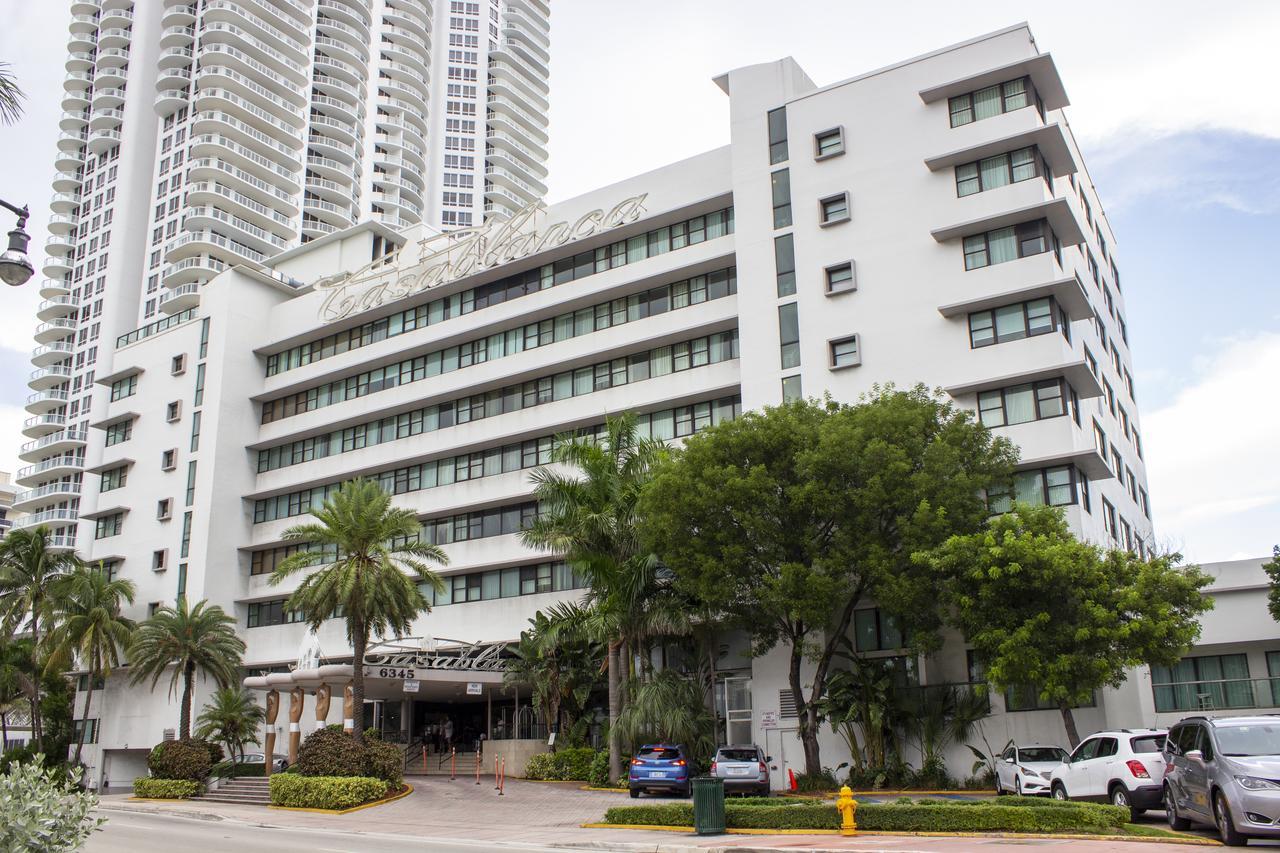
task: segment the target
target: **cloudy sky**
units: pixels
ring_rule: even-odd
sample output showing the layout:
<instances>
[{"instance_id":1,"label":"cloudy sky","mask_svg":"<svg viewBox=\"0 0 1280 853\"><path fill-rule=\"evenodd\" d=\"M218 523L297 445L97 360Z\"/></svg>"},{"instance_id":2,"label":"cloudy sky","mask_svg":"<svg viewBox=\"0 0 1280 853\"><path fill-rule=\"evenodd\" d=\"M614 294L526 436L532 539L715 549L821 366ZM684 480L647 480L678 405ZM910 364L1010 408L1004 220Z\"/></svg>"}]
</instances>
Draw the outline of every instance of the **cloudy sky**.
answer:
<instances>
[{"instance_id":1,"label":"cloudy sky","mask_svg":"<svg viewBox=\"0 0 1280 853\"><path fill-rule=\"evenodd\" d=\"M1158 538L1198 561L1265 555L1280 538L1280 285L1269 251L1280 239L1280 100L1273 91L1280 74L1280 4L1269 0L1209 4L1179 0L1099 0L960 3L918 0L895 3L744 0L553 0L551 197L558 200L727 142L727 101L710 79L726 69L792 54L821 85L1024 20L1030 24L1041 50L1053 52L1071 97L1070 119L1117 234ZM0 131L0 197L33 208L32 247L43 246L70 7L61 0L6 4L6 26L0 29L0 59L11 62L30 98L26 120ZM37 292L32 285L0 296L0 469L15 469Z\"/></svg>"}]
</instances>

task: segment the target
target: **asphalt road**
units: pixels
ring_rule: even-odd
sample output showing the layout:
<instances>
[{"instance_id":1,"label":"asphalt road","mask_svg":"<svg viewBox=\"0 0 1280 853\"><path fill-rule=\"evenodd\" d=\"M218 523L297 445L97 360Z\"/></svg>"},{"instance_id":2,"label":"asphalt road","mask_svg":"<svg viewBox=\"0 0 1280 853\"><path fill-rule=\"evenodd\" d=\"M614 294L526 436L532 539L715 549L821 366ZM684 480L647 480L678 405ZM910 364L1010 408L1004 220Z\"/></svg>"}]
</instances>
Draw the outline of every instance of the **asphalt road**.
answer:
<instances>
[{"instance_id":1,"label":"asphalt road","mask_svg":"<svg viewBox=\"0 0 1280 853\"><path fill-rule=\"evenodd\" d=\"M112 811L103 830L92 835L85 848L88 853L224 853L363 853L478 853L496 848L494 841L434 840L416 839L402 835L378 834L355 835L325 830L262 827L236 822ZM564 849L535 845L503 844L501 849L534 853L563 853Z\"/></svg>"}]
</instances>

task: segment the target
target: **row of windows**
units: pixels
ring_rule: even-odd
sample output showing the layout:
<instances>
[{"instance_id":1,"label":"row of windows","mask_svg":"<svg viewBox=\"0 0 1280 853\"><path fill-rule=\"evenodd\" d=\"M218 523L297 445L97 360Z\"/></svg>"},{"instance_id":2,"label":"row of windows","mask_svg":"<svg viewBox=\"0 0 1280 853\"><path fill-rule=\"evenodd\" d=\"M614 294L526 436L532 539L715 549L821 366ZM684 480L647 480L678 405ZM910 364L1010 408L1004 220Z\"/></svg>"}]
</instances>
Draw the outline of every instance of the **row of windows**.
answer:
<instances>
[{"instance_id":1,"label":"row of windows","mask_svg":"<svg viewBox=\"0 0 1280 853\"><path fill-rule=\"evenodd\" d=\"M733 330L654 349L454 400L259 451L257 469L260 473L508 413L728 360L738 358L738 333Z\"/></svg>"},{"instance_id":2,"label":"row of windows","mask_svg":"<svg viewBox=\"0 0 1280 853\"><path fill-rule=\"evenodd\" d=\"M550 264L446 297L268 356L265 373L269 376L478 310L528 295L581 278L729 234L733 232L733 211L731 207L655 230Z\"/></svg>"},{"instance_id":3,"label":"row of windows","mask_svg":"<svg viewBox=\"0 0 1280 853\"><path fill-rule=\"evenodd\" d=\"M563 562L545 562L537 564L494 570L454 575L444 578L446 588L438 593L431 585L423 584L419 587L431 607L578 589L585 587L584 580ZM249 603L247 610L247 627L251 628L304 622L302 611L285 609L286 598L270 601Z\"/></svg>"},{"instance_id":4,"label":"row of windows","mask_svg":"<svg viewBox=\"0 0 1280 853\"><path fill-rule=\"evenodd\" d=\"M963 242L965 270L973 270L1047 252L1052 249L1060 261L1060 244L1050 228L1047 221L1042 219L965 237Z\"/></svg>"},{"instance_id":5,"label":"row of windows","mask_svg":"<svg viewBox=\"0 0 1280 853\"><path fill-rule=\"evenodd\" d=\"M1280 705L1280 651L1266 651L1267 679L1255 682L1251 679L1247 654L1241 653L1185 657L1173 666L1153 665L1150 670L1156 712L1195 711L1206 709L1247 709Z\"/></svg>"},{"instance_id":6,"label":"row of windows","mask_svg":"<svg viewBox=\"0 0 1280 853\"><path fill-rule=\"evenodd\" d=\"M994 514L1010 512L1014 501L1034 505L1064 506L1079 503L1087 513L1091 511L1091 498L1088 479L1082 471L1070 465L1019 471L1015 472L1011 490L992 489L988 491L987 500L989 511Z\"/></svg>"},{"instance_id":7,"label":"row of windows","mask_svg":"<svg viewBox=\"0 0 1280 853\"><path fill-rule=\"evenodd\" d=\"M373 393L583 335L730 295L737 292L735 270L731 268L616 299L440 350L263 403L261 420L264 424Z\"/></svg>"},{"instance_id":8,"label":"row of windows","mask_svg":"<svg viewBox=\"0 0 1280 853\"><path fill-rule=\"evenodd\" d=\"M1047 176L1047 172L1034 145L969 163L957 165L955 169L957 195L961 197L986 191L1010 184Z\"/></svg>"},{"instance_id":9,"label":"row of windows","mask_svg":"<svg viewBox=\"0 0 1280 853\"><path fill-rule=\"evenodd\" d=\"M951 97L949 101L950 123L953 128L989 118L1037 103L1029 76L1016 79L987 87L973 92Z\"/></svg>"},{"instance_id":10,"label":"row of windows","mask_svg":"<svg viewBox=\"0 0 1280 853\"><path fill-rule=\"evenodd\" d=\"M1078 412L1078 398L1064 379L1052 379L981 392L978 396L979 422L990 428L1023 423L1067 415L1068 399Z\"/></svg>"},{"instance_id":11,"label":"row of windows","mask_svg":"<svg viewBox=\"0 0 1280 853\"><path fill-rule=\"evenodd\" d=\"M968 317L971 347L978 348L1050 333L1058 329L1070 342L1070 323L1065 312L1052 297L1038 299L971 313Z\"/></svg>"},{"instance_id":12,"label":"row of windows","mask_svg":"<svg viewBox=\"0 0 1280 853\"><path fill-rule=\"evenodd\" d=\"M137 387L137 374L132 374L127 377L112 382L110 392L110 400L114 402L127 397L131 396L136 393Z\"/></svg>"},{"instance_id":13,"label":"row of windows","mask_svg":"<svg viewBox=\"0 0 1280 853\"><path fill-rule=\"evenodd\" d=\"M555 436L545 436L498 448L450 457L370 475L386 492L401 494L550 464ZM736 418L741 412L741 400L736 396L637 416L637 429L642 436L665 440L686 436L717 423ZM255 501L254 523L261 523L304 514L321 505L341 484L335 483ZM580 430L579 435L595 437L602 433L603 424Z\"/></svg>"}]
</instances>

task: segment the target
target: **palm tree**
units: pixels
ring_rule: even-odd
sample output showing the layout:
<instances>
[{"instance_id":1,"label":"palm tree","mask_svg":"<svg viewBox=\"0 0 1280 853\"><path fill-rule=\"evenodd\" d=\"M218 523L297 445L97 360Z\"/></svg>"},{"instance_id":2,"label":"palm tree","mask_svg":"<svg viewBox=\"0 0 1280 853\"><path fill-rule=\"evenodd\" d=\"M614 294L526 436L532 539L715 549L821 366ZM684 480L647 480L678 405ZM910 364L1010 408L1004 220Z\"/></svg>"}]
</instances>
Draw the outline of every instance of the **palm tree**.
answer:
<instances>
[{"instance_id":1,"label":"palm tree","mask_svg":"<svg viewBox=\"0 0 1280 853\"><path fill-rule=\"evenodd\" d=\"M565 602L552 607L545 613L540 610L529 620L530 628L521 632L519 642L507 648L512 656L506 667L505 679L508 684L532 686L534 699L549 727L559 726L559 736L552 748L560 744L572 745L585 735L578 725L584 716L591 689L598 683L604 656L603 647L578 628L578 623L587 615L579 604Z\"/></svg>"},{"instance_id":2,"label":"palm tree","mask_svg":"<svg viewBox=\"0 0 1280 853\"><path fill-rule=\"evenodd\" d=\"M22 102L26 97L17 84L15 77L10 69L10 62L0 62L0 123L9 125L17 121L23 111Z\"/></svg>"},{"instance_id":3,"label":"palm tree","mask_svg":"<svg viewBox=\"0 0 1280 853\"><path fill-rule=\"evenodd\" d=\"M32 640L33 656L37 656L42 652L41 620L50 613L54 599L64 580L83 564L73 553L53 551L49 546L50 528L41 525L34 528L10 531L0 542L0 628L6 636L25 626ZM33 684L32 715L32 734L38 748L43 746L40 707L40 692L38 680Z\"/></svg>"},{"instance_id":4,"label":"palm tree","mask_svg":"<svg viewBox=\"0 0 1280 853\"><path fill-rule=\"evenodd\" d=\"M136 623L122 615L123 607L134 601L135 587L131 580L112 579L104 568L80 565L62 581L55 605L56 624L49 637L52 647L45 672L64 672L77 660L88 672L88 682L82 719L87 722L96 680L108 677L112 669L122 664L123 651L131 642ZM86 722L77 734L73 764L80 764Z\"/></svg>"},{"instance_id":5,"label":"palm tree","mask_svg":"<svg viewBox=\"0 0 1280 853\"><path fill-rule=\"evenodd\" d=\"M0 635L0 752L8 742L8 715L13 709L13 704L24 699L30 708L33 699L36 680L33 674L34 665L32 644L29 638L7 638Z\"/></svg>"},{"instance_id":6,"label":"palm tree","mask_svg":"<svg viewBox=\"0 0 1280 853\"><path fill-rule=\"evenodd\" d=\"M266 718L266 710L256 703L252 695L240 686L217 689L211 702L205 705L197 719L196 735L201 738L214 741L226 746L228 756L233 760L242 759L244 746L250 744L259 744L258 728ZM271 761L273 757L267 756L266 761Z\"/></svg>"},{"instance_id":7,"label":"palm tree","mask_svg":"<svg viewBox=\"0 0 1280 853\"><path fill-rule=\"evenodd\" d=\"M311 511L317 522L286 529L283 539L336 548L337 560L306 577L286 602L287 609L299 610L314 629L340 611L346 620L347 635L353 649L353 709L361 716L364 703L363 659L371 634L408 633L415 618L431 609L418 584L425 584L441 592L445 582L426 565L428 561L445 566L448 558L438 546L420 540L421 525L413 511L391 506L391 496L374 481L360 479L344 483L320 509ZM315 566L325 560L323 550L304 549L283 560L270 578L274 585L307 567ZM352 737L363 744L363 725L358 716Z\"/></svg>"},{"instance_id":8,"label":"palm tree","mask_svg":"<svg viewBox=\"0 0 1280 853\"><path fill-rule=\"evenodd\" d=\"M218 606L203 600L191 606L184 596L178 599L176 607L161 607L137 628L127 656L134 670L130 681L135 684L149 679L152 691L167 668L174 666L168 690L171 697L182 684L179 733L180 739L189 739L195 674L202 672L224 688L237 682L245 644L235 632L235 620Z\"/></svg>"},{"instance_id":9,"label":"palm tree","mask_svg":"<svg viewBox=\"0 0 1280 853\"><path fill-rule=\"evenodd\" d=\"M527 545L554 550L586 578L595 631L608 645L608 684L610 728L613 733L625 699L628 664L636 643L648 633L646 621L663 610L653 605L663 569L640 545L637 522L637 503L655 464L666 448L661 441L640 438L633 415L606 419L605 433L597 439L581 437L557 441L551 460L576 470L568 474L548 468L537 468L531 475L539 503L540 517L520 536ZM616 782L621 772L618 738L610 734L610 779Z\"/></svg>"}]
</instances>

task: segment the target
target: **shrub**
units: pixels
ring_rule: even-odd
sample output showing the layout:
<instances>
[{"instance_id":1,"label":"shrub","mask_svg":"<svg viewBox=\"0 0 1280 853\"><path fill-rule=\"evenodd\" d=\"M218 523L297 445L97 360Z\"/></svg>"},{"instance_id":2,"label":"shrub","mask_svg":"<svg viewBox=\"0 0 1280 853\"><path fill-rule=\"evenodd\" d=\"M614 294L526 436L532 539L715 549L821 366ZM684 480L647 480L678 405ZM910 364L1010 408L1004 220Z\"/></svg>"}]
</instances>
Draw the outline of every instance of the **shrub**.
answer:
<instances>
[{"instance_id":1,"label":"shrub","mask_svg":"<svg viewBox=\"0 0 1280 853\"><path fill-rule=\"evenodd\" d=\"M105 819L89 816L98 803L96 795L76 790L73 775L57 767L45 767L42 760L14 763L0 778L0 849L18 851L36 850L58 852L80 850L90 834L105 823Z\"/></svg>"},{"instance_id":2,"label":"shrub","mask_svg":"<svg viewBox=\"0 0 1280 853\"><path fill-rule=\"evenodd\" d=\"M588 781L592 786L599 787L607 787L609 784L609 760L608 749L598 751L592 760L588 775Z\"/></svg>"},{"instance_id":3,"label":"shrub","mask_svg":"<svg viewBox=\"0 0 1280 853\"><path fill-rule=\"evenodd\" d=\"M812 792L831 791L840 787L830 769L824 769L820 772L812 774L805 773L796 776L797 792Z\"/></svg>"},{"instance_id":4,"label":"shrub","mask_svg":"<svg viewBox=\"0 0 1280 853\"><path fill-rule=\"evenodd\" d=\"M365 775L385 781L391 789L399 789L403 782L404 755L398 747L375 737L365 744Z\"/></svg>"},{"instance_id":5,"label":"shrub","mask_svg":"<svg viewBox=\"0 0 1280 853\"><path fill-rule=\"evenodd\" d=\"M270 795L272 805L300 808L314 808L335 810L349 808L385 797L388 790L387 783L379 779L354 776L343 777L301 776L294 774L273 774L270 783Z\"/></svg>"},{"instance_id":6,"label":"shrub","mask_svg":"<svg viewBox=\"0 0 1280 853\"><path fill-rule=\"evenodd\" d=\"M576 748L562 748L552 755L552 762L556 779L576 781L587 781L590 777L592 765L597 751L589 747L578 747Z\"/></svg>"},{"instance_id":7,"label":"shrub","mask_svg":"<svg viewBox=\"0 0 1280 853\"><path fill-rule=\"evenodd\" d=\"M524 777L533 780L547 780L553 778L553 770L552 757L550 753L539 753L530 757L525 768Z\"/></svg>"},{"instance_id":8,"label":"shrub","mask_svg":"<svg viewBox=\"0 0 1280 853\"><path fill-rule=\"evenodd\" d=\"M211 765L220 763L226 758L225 751L221 745L211 740L202 740L196 739L196 742L202 743L209 752L210 760Z\"/></svg>"},{"instance_id":9,"label":"shrub","mask_svg":"<svg viewBox=\"0 0 1280 853\"><path fill-rule=\"evenodd\" d=\"M261 764L249 764L224 761L211 767L210 776L214 778L227 778L260 777L265 776L265 766Z\"/></svg>"},{"instance_id":10,"label":"shrub","mask_svg":"<svg viewBox=\"0 0 1280 853\"><path fill-rule=\"evenodd\" d=\"M13 765L32 763L39 754L32 745L26 744L3 751L0 755L0 773L7 773Z\"/></svg>"},{"instance_id":11,"label":"shrub","mask_svg":"<svg viewBox=\"0 0 1280 853\"><path fill-rule=\"evenodd\" d=\"M164 741L154 747L148 758L148 768L152 776L159 779L203 781L209 774L212 763L211 755L206 742L189 739L177 741Z\"/></svg>"},{"instance_id":12,"label":"shrub","mask_svg":"<svg viewBox=\"0 0 1280 853\"><path fill-rule=\"evenodd\" d=\"M141 798L158 799L183 799L191 797L199 793L201 789L200 783L192 780L166 779L150 777L141 777L134 780L134 796Z\"/></svg>"},{"instance_id":13,"label":"shrub","mask_svg":"<svg viewBox=\"0 0 1280 853\"><path fill-rule=\"evenodd\" d=\"M1103 833L1116 830L1130 820L1127 811L1113 806L1070 803L1052 807L1031 807L1027 804L1014 805L933 801L928 804L860 804L855 817L859 828L870 831L933 832L1066 832ZM725 805L726 827L733 828L775 829L834 829L840 826L840 815L831 804L800 804L774 807L745 806L732 802ZM694 822L692 804L671 803L657 806L614 807L606 812L605 823L689 826Z\"/></svg>"},{"instance_id":14,"label":"shrub","mask_svg":"<svg viewBox=\"0 0 1280 853\"><path fill-rule=\"evenodd\" d=\"M327 727L311 733L300 746L296 764L299 775L315 777L361 777L366 775L366 759L365 750L338 727Z\"/></svg>"}]
</instances>

